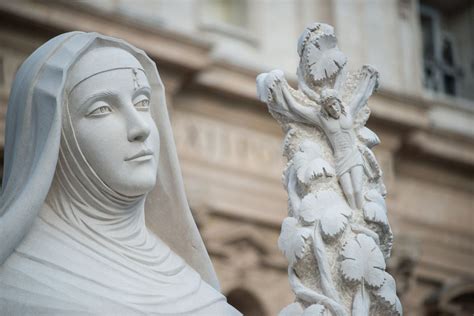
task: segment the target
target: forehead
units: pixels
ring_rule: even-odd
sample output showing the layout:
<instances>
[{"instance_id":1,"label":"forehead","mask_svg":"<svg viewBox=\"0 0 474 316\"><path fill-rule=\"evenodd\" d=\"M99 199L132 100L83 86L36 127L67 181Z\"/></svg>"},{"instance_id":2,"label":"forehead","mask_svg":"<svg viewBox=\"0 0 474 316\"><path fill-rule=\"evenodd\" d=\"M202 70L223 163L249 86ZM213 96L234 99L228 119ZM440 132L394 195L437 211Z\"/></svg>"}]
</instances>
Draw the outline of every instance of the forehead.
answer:
<instances>
[{"instance_id":1,"label":"forehead","mask_svg":"<svg viewBox=\"0 0 474 316\"><path fill-rule=\"evenodd\" d=\"M100 100L130 100L140 93L150 89L150 85L144 72L140 70L133 72L133 69L117 69L100 73L88 78L76 85L67 97L71 113L78 113L88 108L88 105Z\"/></svg>"},{"instance_id":2,"label":"forehead","mask_svg":"<svg viewBox=\"0 0 474 316\"><path fill-rule=\"evenodd\" d=\"M89 86L92 84L99 84L103 83L105 84L112 85L116 82L124 83L128 81L129 82L137 82L137 81L141 84L145 84L149 86L148 80L143 70L135 68L119 68L100 72L89 77L81 81L72 88L73 90L81 86ZM110 81L111 78L114 78L115 80Z\"/></svg>"},{"instance_id":3,"label":"forehead","mask_svg":"<svg viewBox=\"0 0 474 316\"><path fill-rule=\"evenodd\" d=\"M139 69L125 68L123 69L116 69L99 73L92 76L82 81L71 89L69 96L74 96L78 95L86 97L92 93L104 90L122 92L132 92L141 87L150 87L149 82L144 72Z\"/></svg>"},{"instance_id":4,"label":"forehead","mask_svg":"<svg viewBox=\"0 0 474 316\"><path fill-rule=\"evenodd\" d=\"M335 97L331 97L323 104L328 105L333 105L335 103L339 103L339 99Z\"/></svg>"}]
</instances>

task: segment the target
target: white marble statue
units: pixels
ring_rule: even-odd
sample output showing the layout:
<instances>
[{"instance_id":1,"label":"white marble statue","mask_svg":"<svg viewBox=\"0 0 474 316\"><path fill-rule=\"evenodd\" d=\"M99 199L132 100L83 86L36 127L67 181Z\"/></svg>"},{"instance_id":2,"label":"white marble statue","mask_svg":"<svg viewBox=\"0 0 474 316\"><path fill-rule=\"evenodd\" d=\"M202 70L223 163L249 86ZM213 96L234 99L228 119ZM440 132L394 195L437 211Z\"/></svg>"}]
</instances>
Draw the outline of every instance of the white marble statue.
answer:
<instances>
[{"instance_id":1,"label":"white marble statue","mask_svg":"<svg viewBox=\"0 0 474 316\"><path fill-rule=\"evenodd\" d=\"M298 43L300 62L297 70L299 90L292 89L285 79L282 71L276 70L257 76L257 90L261 101L266 102L271 113L281 125L285 133L284 156L289 160L284 175L284 182L289 198L289 215L283 222L278 245L289 261L289 279L297 300L280 312L280 316L336 315L402 315L402 309L395 291L395 281L385 270L392 243L392 233L388 222L385 200L386 190L382 180L382 172L371 149L380 142L378 137L365 126L370 113L367 101L378 85L378 72L370 66L364 66L360 71L353 73L346 72L346 57L338 48L333 28L325 24L317 23L305 29Z\"/></svg>"},{"instance_id":2,"label":"white marble statue","mask_svg":"<svg viewBox=\"0 0 474 316\"><path fill-rule=\"evenodd\" d=\"M0 315L240 315L219 292L216 276L187 204L165 101L164 89L155 65L143 52L120 40L93 33L70 32L52 39L35 51L23 64L17 73L9 99L6 128L4 176L0 203Z\"/></svg>"}]
</instances>

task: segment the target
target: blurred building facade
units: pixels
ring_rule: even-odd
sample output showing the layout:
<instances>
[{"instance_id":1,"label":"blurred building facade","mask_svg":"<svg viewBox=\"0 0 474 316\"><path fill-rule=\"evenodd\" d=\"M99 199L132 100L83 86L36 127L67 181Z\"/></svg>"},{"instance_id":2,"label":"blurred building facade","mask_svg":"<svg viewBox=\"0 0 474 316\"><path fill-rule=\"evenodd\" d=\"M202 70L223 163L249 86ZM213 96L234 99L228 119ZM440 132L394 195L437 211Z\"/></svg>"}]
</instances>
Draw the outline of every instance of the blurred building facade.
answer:
<instances>
[{"instance_id":1,"label":"blurred building facade","mask_svg":"<svg viewBox=\"0 0 474 316\"><path fill-rule=\"evenodd\" d=\"M372 112L368 125L383 141L375 151L385 173L390 220L395 234L395 244L389 268L397 281L397 287L407 315L471 315L474 311L474 60L474 4L468 0L365 0L255 0L134 0L104 0L100 1L38 1L0 2L0 140L3 149L3 129L9 90L15 73L22 61L36 48L53 36L71 30L95 31L124 39L143 49L155 60L166 87L168 103L189 201L228 300L246 315L275 315L294 298L287 280L287 263L276 247L281 221L286 215L286 194L281 183L281 174L285 162L281 156L282 131L256 97L255 78L258 73L280 67L294 82L297 63L296 41L306 26L316 21L335 26L340 48L348 55L350 69L372 63L381 73L381 89L369 102Z\"/></svg>"}]
</instances>

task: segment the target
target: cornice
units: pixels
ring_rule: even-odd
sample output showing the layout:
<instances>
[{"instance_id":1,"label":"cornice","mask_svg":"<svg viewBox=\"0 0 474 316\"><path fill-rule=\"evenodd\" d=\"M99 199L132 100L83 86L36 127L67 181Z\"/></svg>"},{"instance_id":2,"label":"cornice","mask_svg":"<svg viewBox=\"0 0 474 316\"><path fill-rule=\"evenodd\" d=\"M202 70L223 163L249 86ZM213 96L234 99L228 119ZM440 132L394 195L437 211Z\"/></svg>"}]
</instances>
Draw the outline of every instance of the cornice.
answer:
<instances>
[{"instance_id":1,"label":"cornice","mask_svg":"<svg viewBox=\"0 0 474 316\"><path fill-rule=\"evenodd\" d=\"M16 18L29 21L46 27L57 34L74 30L90 32L98 32L107 35L121 38L144 50L159 63L170 64L177 67L195 71L207 66L210 61L209 56L210 44L205 41L196 39L178 32L175 32L164 27L154 28L117 14L109 14L96 10L86 9L82 4L74 3L37 1L33 2L25 1L12 2L0 2L0 13L14 19Z\"/></svg>"}]
</instances>

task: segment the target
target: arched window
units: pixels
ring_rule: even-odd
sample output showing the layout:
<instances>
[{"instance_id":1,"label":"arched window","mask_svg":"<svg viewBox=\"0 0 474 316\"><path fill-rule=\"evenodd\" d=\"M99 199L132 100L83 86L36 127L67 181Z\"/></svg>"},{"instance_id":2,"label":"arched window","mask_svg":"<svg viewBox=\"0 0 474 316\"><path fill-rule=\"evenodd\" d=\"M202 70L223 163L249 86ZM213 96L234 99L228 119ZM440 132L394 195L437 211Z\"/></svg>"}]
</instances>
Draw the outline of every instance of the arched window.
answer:
<instances>
[{"instance_id":1,"label":"arched window","mask_svg":"<svg viewBox=\"0 0 474 316\"><path fill-rule=\"evenodd\" d=\"M474 280L463 280L465 281L445 286L432 294L425 302L425 307L426 309L425 316L472 316L472 312L474 311Z\"/></svg>"}]
</instances>

